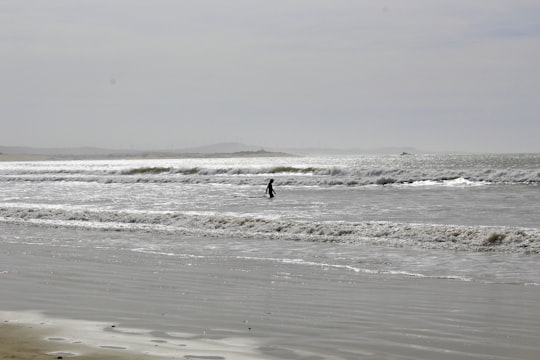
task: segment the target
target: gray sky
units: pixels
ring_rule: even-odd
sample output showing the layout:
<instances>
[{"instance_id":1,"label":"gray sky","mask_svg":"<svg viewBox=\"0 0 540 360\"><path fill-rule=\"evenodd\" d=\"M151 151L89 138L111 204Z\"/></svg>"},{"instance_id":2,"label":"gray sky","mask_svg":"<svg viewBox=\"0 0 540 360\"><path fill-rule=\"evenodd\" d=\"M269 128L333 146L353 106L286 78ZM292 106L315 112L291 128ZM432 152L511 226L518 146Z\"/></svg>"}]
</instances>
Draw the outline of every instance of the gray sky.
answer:
<instances>
[{"instance_id":1,"label":"gray sky","mask_svg":"<svg viewBox=\"0 0 540 360\"><path fill-rule=\"evenodd\" d=\"M365 148L408 145L428 150L510 152L540 152L540 1L536 0L373 0L4 0L0 0L0 145L57 147L90 146L121 148L171 149L231 141L266 147L356 147Z\"/></svg>"}]
</instances>

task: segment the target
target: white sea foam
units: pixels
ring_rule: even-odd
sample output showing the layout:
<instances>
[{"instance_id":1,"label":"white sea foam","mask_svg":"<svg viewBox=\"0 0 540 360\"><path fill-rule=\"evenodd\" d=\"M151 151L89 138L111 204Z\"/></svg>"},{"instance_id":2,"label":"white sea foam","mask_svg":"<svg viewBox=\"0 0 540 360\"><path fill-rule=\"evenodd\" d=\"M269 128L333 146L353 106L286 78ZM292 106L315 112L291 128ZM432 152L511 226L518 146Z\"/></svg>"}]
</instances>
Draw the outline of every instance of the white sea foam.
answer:
<instances>
[{"instance_id":1,"label":"white sea foam","mask_svg":"<svg viewBox=\"0 0 540 360\"><path fill-rule=\"evenodd\" d=\"M130 184L131 183L168 183L191 184L230 184L234 185L249 184L253 185L260 184L260 178L279 177L282 185L297 186L357 186L398 184L399 185L440 185L444 186L483 185L509 183L536 184L540 183L540 174L533 171L525 174L519 172L513 173L497 174L488 176L475 172L463 173L448 172L418 173L412 172L396 175L391 171L387 170L379 176L373 176L373 174L344 174L340 175L283 173L275 174L265 172L246 174L237 174L234 170L230 173L210 174L204 171L200 171L196 174L185 175L180 173L172 174L132 175L95 175L75 174L67 176L62 174L6 175L0 177L0 181L9 182L60 182L64 181Z\"/></svg>"},{"instance_id":2,"label":"white sea foam","mask_svg":"<svg viewBox=\"0 0 540 360\"><path fill-rule=\"evenodd\" d=\"M244 216L236 214L189 213L161 211L112 211L72 210L55 207L37 209L32 207L4 206L0 208L0 222L35 224L39 225L133 231L137 230L217 237L255 238L297 240L317 242L348 242L383 245L398 247L418 247L438 249L540 253L540 230L527 228L446 225L440 224L413 224L378 221L356 222L334 221L314 221Z\"/></svg>"},{"instance_id":3,"label":"white sea foam","mask_svg":"<svg viewBox=\"0 0 540 360\"><path fill-rule=\"evenodd\" d=\"M279 177L282 184L302 186L354 186L398 184L405 185L409 184L416 185L422 184L452 186L498 184L540 184L540 175L538 158L534 156L509 156L477 157L426 156L410 159L390 157L309 158L257 159L204 159L125 161L105 161L34 163L3 164L0 168L0 181L9 182L56 182L65 181L111 183L166 183L199 184L215 183L220 184L255 184L268 177Z\"/></svg>"},{"instance_id":4,"label":"white sea foam","mask_svg":"<svg viewBox=\"0 0 540 360\"><path fill-rule=\"evenodd\" d=\"M318 267L325 269L341 269L351 271L356 273L360 273L376 275L395 275L399 276L423 278L456 280L469 282L473 280L469 276L447 275L443 275L425 274L401 270L387 270L368 268L364 268L356 266L332 263L312 261L308 261L304 259L273 258L267 258L243 256L236 258L261 261L268 261L286 264L293 264Z\"/></svg>"},{"instance_id":5,"label":"white sea foam","mask_svg":"<svg viewBox=\"0 0 540 360\"><path fill-rule=\"evenodd\" d=\"M390 156L324 157L301 158L141 160L7 163L0 164L0 221L52 226L174 233L202 236L221 237L287 239L319 242L351 242L402 247L420 247L484 251L539 252L538 189L540 155L519 155L429 156L409 157ZM270 202L263 199L265 183L269 177L276 178L277 200Z\"/></svg>"}]
</instances>

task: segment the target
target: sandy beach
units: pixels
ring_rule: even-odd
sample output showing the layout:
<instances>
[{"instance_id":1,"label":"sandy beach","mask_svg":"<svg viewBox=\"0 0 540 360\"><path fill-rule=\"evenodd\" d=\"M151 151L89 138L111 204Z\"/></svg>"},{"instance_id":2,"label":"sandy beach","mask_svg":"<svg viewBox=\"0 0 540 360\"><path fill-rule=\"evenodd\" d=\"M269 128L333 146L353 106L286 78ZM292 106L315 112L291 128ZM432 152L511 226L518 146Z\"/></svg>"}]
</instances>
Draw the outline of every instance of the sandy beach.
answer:
<instances>
[{"instance_id":1,"label":"sandy beach","mask_svg":"<svg viewBox=\"0 0 540 360\"><path fill-rule=\"evenodd\" d=\"M230 349L244 344L229 344L225 345L213 340L199 340L189 339L179 334L176 336L170 335L163 339L160 334L139 329L123 329L118 326L80 320L48 319L37 313L16 313L0 312L1 318L8 318L16 320L4 320L0 327L0 359L53 359L74 358L82 360L113 359L176 359L180 358L191 359L224 359L225 357L208 354L230 354L239 359L259 358L255 353L250 354L243 349L237 354ZM186 347L191 348L187 352L178 349Z\"/></svg>"},{"instance_id":2,"label":"sandy beach","mask_svg":"<svg viewBox=\"0 0 540 360\"><path fill-rule=\"evenodd\" d=\"M122 242L133 238L153 235L23 227L1 225L14 236L11 242L4 237L0 255L0 267L2 340L3 358L39 359L60 356L87 359L97 356L102 359L148 357L195 359L539 359L540 353L538 344L540 329L540 287L505 284L483 284L472 281L424 279L416 277L358 273L348 269L223 257L172 256L123 250ZM82 239L89 242L98 237L116 238L118 247L85 246ZM204 239L178 239L178 241L198 241L204 246Z\"/></svg>"},{"instance_id":3,"label":"sandy beach","mask_svg":"<svg viewBox=\"0 0 540 360\"><path fill-rule=\"evenodd\" d=\"M5 322L0 325L0 359L37 360L63 359L73 357L80 360L115 359L148 359L152 357L144 354L139 354L132 352L120 354L118 350L110 349L98 349L76 343L68 343L62 338L56 338L50 335L59 330L43 324L12 324Z\"/></svg>"}]
</instances>

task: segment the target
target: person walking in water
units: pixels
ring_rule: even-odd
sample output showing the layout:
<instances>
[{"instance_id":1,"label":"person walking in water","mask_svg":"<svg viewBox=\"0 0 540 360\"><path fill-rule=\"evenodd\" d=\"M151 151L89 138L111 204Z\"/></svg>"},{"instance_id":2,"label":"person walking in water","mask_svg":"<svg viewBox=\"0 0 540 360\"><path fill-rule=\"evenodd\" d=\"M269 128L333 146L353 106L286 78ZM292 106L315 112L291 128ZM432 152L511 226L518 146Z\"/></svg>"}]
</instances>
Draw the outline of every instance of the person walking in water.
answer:
<instances>
[{"instance_id":1,"label":"person walking in water","mask_svg":"<svg viewBox=\"0 0 540 360\"><path fill-rule=\"evenodd\" d=\"M270 180L266 188L265 193L269 195L269 198L273 198L275 194L275 191L273 189L273 179L270 179Z\"/></svg>"}]
</instances>

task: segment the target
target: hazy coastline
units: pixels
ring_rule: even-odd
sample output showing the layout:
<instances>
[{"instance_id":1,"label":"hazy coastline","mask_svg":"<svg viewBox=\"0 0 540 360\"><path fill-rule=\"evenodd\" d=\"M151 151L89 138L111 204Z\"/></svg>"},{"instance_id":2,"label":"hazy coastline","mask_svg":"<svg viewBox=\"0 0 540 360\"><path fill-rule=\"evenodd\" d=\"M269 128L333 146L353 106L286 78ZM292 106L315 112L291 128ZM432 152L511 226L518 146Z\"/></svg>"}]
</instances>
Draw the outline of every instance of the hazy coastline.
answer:
<instances>
[{"instance_id":1,"label":"hazy coastline","mask_svg":"<svg viewBox=\"0 0 540 360\"><path fill-rule=\"evenodd\" d=\"M0 161L54 161L77 160L102 160L141 159L183 159L212 158L267 157L286 157L299 156L287 153L259 150L257 151L243 151L227 153L179 153L173 152L169 153L165 152L144 152L122 153L94 154L50 154L52 155L42 154L0 153Z\"/></svg>"},{"instance_id":2,"label":"hazy coastline","mask_svg":"<svg viewBox=\"0 0 540 360\"><path fill-rule=\"evenodd\" d=\"M219 143L205 146L167 150L138 150L116 149L89 147L61 148L45 148L14 146L0 146L0 161L31 161L96 160L143 159L182 159L252 157L286 157L320 155L334 155L332 156L365 154L372 155L408 155L432 153L432 152L408 146L399 146L375 148L318 148L314 147L284 148L273 148L267 149L263 147L238 143Z\"/></svg>"}]
</instances>

